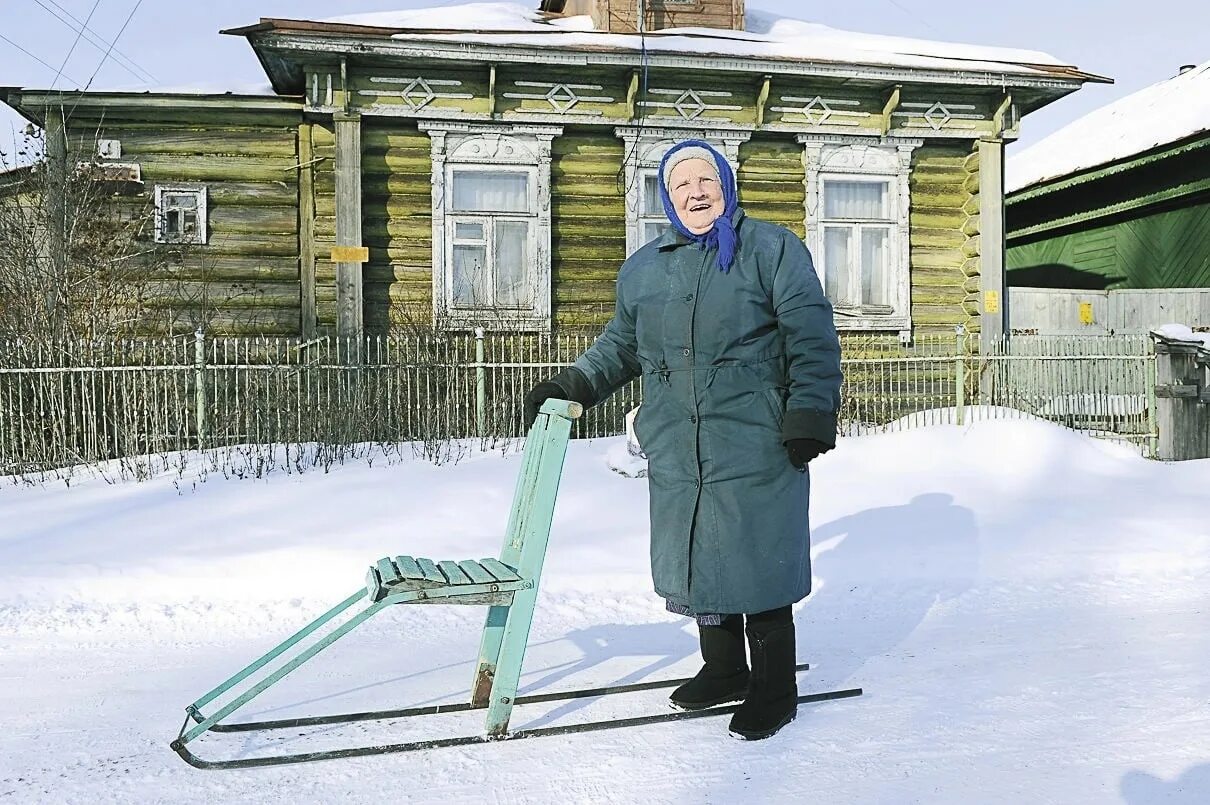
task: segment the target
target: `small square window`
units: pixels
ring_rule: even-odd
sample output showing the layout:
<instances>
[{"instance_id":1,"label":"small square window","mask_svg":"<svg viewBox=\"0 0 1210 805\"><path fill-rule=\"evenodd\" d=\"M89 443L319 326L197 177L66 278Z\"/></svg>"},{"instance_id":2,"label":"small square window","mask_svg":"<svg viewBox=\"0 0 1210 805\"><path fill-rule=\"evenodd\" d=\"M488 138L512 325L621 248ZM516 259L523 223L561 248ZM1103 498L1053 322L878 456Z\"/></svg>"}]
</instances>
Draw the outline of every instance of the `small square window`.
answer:
<instances>
[{"instance_id":1,"label":"small square window","mask_svg":"<svg viewBox=\"0 0 1210 805\"><path fill-rule=\"evenodd\" d=\"M156 185L155 192L156 241L163 243L205 244L207 240L207 195L205 186L172 186Z\"/></svg>"}]
</instances>

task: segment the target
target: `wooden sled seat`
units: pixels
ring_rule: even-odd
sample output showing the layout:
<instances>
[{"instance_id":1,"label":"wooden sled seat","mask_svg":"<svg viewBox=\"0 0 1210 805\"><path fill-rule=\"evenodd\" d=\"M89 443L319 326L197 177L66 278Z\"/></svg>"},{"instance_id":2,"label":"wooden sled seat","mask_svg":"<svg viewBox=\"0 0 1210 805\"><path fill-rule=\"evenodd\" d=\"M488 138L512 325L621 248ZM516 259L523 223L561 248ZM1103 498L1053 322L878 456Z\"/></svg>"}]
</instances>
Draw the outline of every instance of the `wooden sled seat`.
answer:
<instances>
[{"instance_id":1,"label":"wooden sled seat","mask_svg":"<svg viewBox=\"0 0 1210 805\"><path fill-rule=\"evenodd\" d=\"M368 569L366 577L366 592L370 600L376 603L392 596L398 597L400 602L422 603L437 602L448 604L510 604L514 591L532 588L532 583L522 578L515 569L495 558L455 561L451 560L437 561L409 556L383 557Z\"/></svg>"}]
</instances>

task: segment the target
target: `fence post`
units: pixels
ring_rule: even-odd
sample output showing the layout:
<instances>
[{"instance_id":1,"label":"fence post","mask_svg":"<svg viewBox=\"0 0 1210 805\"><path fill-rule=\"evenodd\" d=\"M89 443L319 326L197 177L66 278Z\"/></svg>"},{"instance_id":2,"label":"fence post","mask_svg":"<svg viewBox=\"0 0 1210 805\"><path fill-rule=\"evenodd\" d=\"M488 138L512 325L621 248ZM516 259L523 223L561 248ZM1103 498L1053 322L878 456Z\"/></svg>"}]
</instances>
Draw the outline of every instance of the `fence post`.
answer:
<instances>
[{"instance_id":1,"label":"fence post","mask_svg":"<svg viewBox=\"0 0 1210 805\"><path fill-rule=\"evenodd\" d=\"M207 439L206 401L205 364L205 337L203 328L199 326L195 331L194 358L195 392L195 414L198 446L198 450L204 450Z\"/></svg>"},{"instance_id":2,"label":"fence post","mask_svg":"<svg viewBox=\"0 0 1210 805\"><path fill-rule=\"evenodd\" d=\"M956 423L960 426L964 425L965 417L965 358L964 354L965 348L964 337L965 331L963 325L958 325L954 328L956 333L955 340L956 349L955 376Z\"/></svg>"},{"instance_id":3,"label":"fence post","mask_svg":"<svg viewBox=\"0 0 1210 805\"><path fill-rule=\"evenodd\" d=\"M1158 434L1158 458L1167 462L1210 458L1210 346L1189 332L1188 336L1152 331L1156 360L1156 419Z\"/></svg>"},{"instance_id":4,"label":"fence post","mask_svg":"<svg viewBox=\"0 0 1210 805\"><path fill-rule=\"evenodd\" d=\"M475 328L476 370L476 432L479 438L485 437L486 433L486 376L484 340L485 332L483 328Z\"/></svg>"},{"instance_id":5,"label":"fence post","mask_svg":"<svg viewBox=\"0 0 1210 805\"><path fill-rule=\"evenodd\" d=\"M1153 342L1151 350L1151 359L1145 363L1145 382L1149 453L1149 458L1155 460L1159 458L1159 438L1157 414L1156 408L1157 404L1156 386L1157 382L1157 359L1156 350Z\"/></svg>"}]
</instances>

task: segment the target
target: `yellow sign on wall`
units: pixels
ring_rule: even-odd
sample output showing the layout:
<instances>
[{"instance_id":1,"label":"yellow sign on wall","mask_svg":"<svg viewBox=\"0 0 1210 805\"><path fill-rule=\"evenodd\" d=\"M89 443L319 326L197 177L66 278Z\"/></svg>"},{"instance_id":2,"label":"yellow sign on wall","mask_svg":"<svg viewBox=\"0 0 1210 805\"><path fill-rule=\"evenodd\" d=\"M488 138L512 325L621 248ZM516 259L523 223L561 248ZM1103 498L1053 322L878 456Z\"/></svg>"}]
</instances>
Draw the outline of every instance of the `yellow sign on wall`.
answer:
<instances>
[{"instance_id":1,"label":"yellow sign on wall","mask_svg":"<svg viewBox=\"0 0 1210 805\"><path fill-rule=\"evenodd\" d=\"M368 262L369 257L368 248L363 246L335 245L331 247L331 261L335 263L363 263Z\"/></svg>"},{"instance_id":2,"label":"yellow sign on wall","mask_svg":"<svg viewBox=\"0 0 1210 805\"><path fill-rule=\"evenodd\" d=\"M1079 302L1079 317L1081 324L1087 325L1091 325L1095 323L1095 318L1092 302Z\"/></svg>"},{"instance_id":3,"label":"yellow sign on wall","mask_svg":"<svg viewBox=\"0 0 1210 805\"><path fill-rule=\"evenodd\" d=\"M999 292L994 290L988 290L984 292L984 312L990 314L998 313L1000 306Z\"/></svg>"}]
</instances>

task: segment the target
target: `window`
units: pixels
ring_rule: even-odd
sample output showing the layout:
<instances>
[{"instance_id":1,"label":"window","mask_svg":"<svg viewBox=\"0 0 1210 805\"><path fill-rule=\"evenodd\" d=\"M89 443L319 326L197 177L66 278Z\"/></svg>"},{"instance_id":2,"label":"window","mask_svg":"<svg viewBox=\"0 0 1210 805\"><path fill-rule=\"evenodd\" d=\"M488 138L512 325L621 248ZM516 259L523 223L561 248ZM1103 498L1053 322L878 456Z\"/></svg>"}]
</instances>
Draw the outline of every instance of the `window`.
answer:
<instances>
[{"instance_id":1,"label":"window","mask_svg":"<svg viewBox=\"0 0 1210 805\"><path fill-rule=\"evenodd\" d=\"M895 223L889 209L890 182L883 180L868 181L824 178L822 190L824 211L822 220L824 283L826 294L837 308L856 310L875 315L891 315L894 311L894 300L890 292L891 279L888 275L891 268L889 251Z\"/></svg>"},{"instance_id":2,"label":"window","mask_svg":"<svg viewBox=\"0 0 1210 805\"><path fill-rule=\"evenodd\" d=\"M207 240L207 194L205 186L174 186L156 185L155 190L155 240L160 243L205 244Z\"/></svg>"},{"instance_id":3,"label":"window","mask_svg":"<svg viewBox=\"0 0 1210 805\"><path fill-rule=\"evenodd\" d=\"M669 225L659 194L658 168L666 152L676 143L689 137L707 140L728 159L734 171L738 167L738 147L749 138L750 133L741 131L687 130L654 128L620 127L615 132L624 141L627 218L626 222L627 254L631 254L647 243L661 236Z\"/></svg>"},{"instance_id":4,"label":"window","mask_svg":"<svg viewBox=\"0 0 1210 805\"><path fill-rule=\"evenodd\" d=\"M670 225L662 204L659 190L658 169L645 169L642 173L643 181L641 192L640 212L638 222L640 237L639 247L660 237Z\"/></svg>"},{"instance_id":5,"label":"window","mask_svg":"<svg viewBox=\"0 0 1210 805\"><path fill-rule=\"evenodd\" d=\"M548 330L551 324L550 191L550 146L561 127L529 125L514 127L443 121L421 121L420 126L431 137L433 168L433 298L435 323L450 330L477 327L504 330Z\"/></svg>"},{"instance_id":6,"label":"window","mask_svg":"<svg viewBox=\"0 0 1210 805\"><path fill-rule=\"evenodd\" d=\"M911 330L909 243L909 181L912 152L922 141L887 137L886 142L839 135L799 135L807 178L806 211L807 242L825 291L835 310L837 328L848 330Z\"/></svg>"},{"instance_id":7,"label":"window","mask_svg":"<svg viewBox=\"0 0 1210 805\"><path fill-rule=\"evenodd\" d=\"M529 266L533 252L531 241L534 213L530 208L532 179L528 172L456 169L451 172L453 202L447 220L447 227L452 226L449 299L453 308L462 311L486 309L505 311L526 311L532 309L537 289L530 287Z\"/></svg>"}]
</instances>

